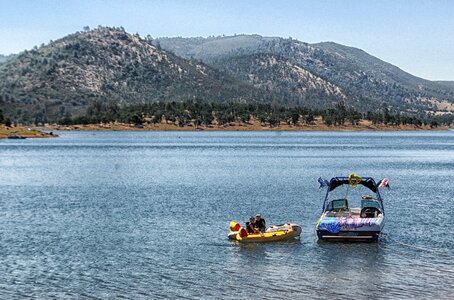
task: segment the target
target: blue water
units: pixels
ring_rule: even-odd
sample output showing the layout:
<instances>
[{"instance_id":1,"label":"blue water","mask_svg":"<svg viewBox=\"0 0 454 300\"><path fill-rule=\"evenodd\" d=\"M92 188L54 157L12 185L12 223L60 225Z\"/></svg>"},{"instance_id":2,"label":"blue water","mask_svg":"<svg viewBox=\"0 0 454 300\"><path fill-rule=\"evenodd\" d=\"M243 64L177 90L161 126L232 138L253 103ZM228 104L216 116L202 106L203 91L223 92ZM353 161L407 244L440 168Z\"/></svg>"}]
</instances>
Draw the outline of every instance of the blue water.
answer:
<instances>
[{"instance_id":1,"label":"blue water","mask_svg":"<svg viewBox=\"0 0 454 300\"><path fill-rule=\"evenodd\" d=\"M342 133L318 132L62 132L59 139L0 140L0 298L36 297L101 298L287 298L452 298L454 290L454 131L441 132ZM317 178L346 175L352 172L380 179L388 176L392 190L383 192L387 224L379 243L318 243L312 229L319 216L324 193L318 190ZM261 212L268 223L293 222L301 224L303 231L300 241L276 244L238 245L227 240L229 220L245 221L248 216Z\"/></svg>"}]
</instances>

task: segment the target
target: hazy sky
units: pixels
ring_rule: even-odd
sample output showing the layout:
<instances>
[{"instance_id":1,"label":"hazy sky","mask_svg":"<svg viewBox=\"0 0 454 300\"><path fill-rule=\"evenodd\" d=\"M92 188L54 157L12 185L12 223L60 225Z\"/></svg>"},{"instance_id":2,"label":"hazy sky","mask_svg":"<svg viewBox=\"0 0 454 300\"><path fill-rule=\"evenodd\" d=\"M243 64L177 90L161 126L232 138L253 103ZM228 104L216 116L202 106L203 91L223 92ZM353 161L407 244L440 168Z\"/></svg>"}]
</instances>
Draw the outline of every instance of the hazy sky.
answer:
<instances>
[{"instance_id":1,"label":"hazy sky","mask_svg":"<svg viewBox=\"0 0 454 300\"><path fill-rule=\"evenodd\" d=\"M360 48L417 76L435 80L454 80L454 1L390 0L357 0L269 1L263 0L189 1L143 1L137 0L121 1L93 0L89 1L79 0L0 0L0 54L16 53L80 30L86 25L93 27L100 25L123 27L130 32L154 37L169 36L200 36L247 33L255 33L267 36L291 37L307 42L331 41Z\"/></svg>"}]
</instances>

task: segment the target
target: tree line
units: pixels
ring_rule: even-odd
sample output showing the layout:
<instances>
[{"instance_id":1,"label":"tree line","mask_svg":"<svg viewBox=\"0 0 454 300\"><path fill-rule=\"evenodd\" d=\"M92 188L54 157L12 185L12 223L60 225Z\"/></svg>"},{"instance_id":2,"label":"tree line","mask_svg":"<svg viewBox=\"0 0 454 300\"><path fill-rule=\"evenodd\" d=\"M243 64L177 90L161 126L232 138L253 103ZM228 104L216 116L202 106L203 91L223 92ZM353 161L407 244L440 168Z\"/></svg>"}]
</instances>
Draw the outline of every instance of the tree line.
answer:
<instances>
[{"instance_id":1,"label":"tree line","mask_svg":"<svg viewBox=\"0 0 454 300\"><path fill-rule=\"evenodd\" d=\"M417 126L428 125L435 127L442 125L449 125L454 121L450 117L443 118L426 115L414 116L401 113L393 113L389 107L385 104L378 110L362 113L347 105L342 100L331 108L315 110L303 107L286 107L275 102L269 103L257 103L227 102L223 103L207 102L199 100L186 100L188 101L157 102L146 104L127 105L123 106L112 102L95 101L89 105L84 115L72 117L68 114L57 122L62 125L93 124L117 122L137 125L166 123L181 127L190 126L228 126L234 124L249 124L252 118L259 122L261 126L277 127L282 124L293 125L308 125L315 124L315 118L321 116L324 123L329 126L358 125L359 121L363 119L371 121L375 125L381 124L388 125L413 125Z\"/></svg>"},{"instance_id":2,"label":"tree line","mask_svg":"<svg viewBox=\"0 0 454 300\"><path fill-rule=\"evenodd\" d=\"M2 109L0 109L0 124L3 124L8 127L11 127L12 123L11 119L9 117L5 117L3 113Z\"/></svg>"}]
</instances>

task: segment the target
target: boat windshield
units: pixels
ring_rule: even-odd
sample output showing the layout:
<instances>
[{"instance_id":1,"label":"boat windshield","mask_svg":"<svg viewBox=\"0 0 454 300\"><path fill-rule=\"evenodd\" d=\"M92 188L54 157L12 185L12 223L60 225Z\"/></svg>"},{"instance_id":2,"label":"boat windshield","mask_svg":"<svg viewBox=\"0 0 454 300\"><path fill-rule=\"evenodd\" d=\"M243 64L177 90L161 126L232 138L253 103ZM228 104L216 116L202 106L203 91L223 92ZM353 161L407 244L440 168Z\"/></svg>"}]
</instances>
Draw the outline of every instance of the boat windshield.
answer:
<instances>
[{"instance_id":1,"label":"boat windshield","mask_svg":"<svg viewBox=\"0 0 454 300\"><path fill-rule=\"evenodd\" d=\"M343 210L347 210L348 208L348 200L346 199L338 199L330 201L326 210L331 211Z\"/></svg>"}]
</instances>

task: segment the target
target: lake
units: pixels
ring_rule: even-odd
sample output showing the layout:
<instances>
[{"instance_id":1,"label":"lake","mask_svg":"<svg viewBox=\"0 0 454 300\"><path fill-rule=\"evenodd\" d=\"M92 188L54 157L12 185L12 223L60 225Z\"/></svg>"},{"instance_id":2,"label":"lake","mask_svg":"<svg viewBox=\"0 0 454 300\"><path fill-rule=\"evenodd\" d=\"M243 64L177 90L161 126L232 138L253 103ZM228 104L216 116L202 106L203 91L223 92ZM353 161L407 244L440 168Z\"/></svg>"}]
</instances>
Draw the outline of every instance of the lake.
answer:
<instances>
[{"instance_id":1,"label":"lake","mask_svg":"<svg viewBox=\"0 0 454 300\"><path fill-rule=\"evenodd\" d=\"M59 139L0 140L0 298L38 297L97 298L278 298L451 298L454 290L454 131L427 132L59 132ZM319 190L318 177L346 176L352 172L378 179L389 177L391 189L382 191L386 214L386 226L378 243L335 243L317 242L313 227L321 212L324 191ZM301 224L303 232L299 241L273 244L239 245L227 239L229 220L243 221L259 212L270 224L292 222Z\"/></svg>"}]
</instances>

